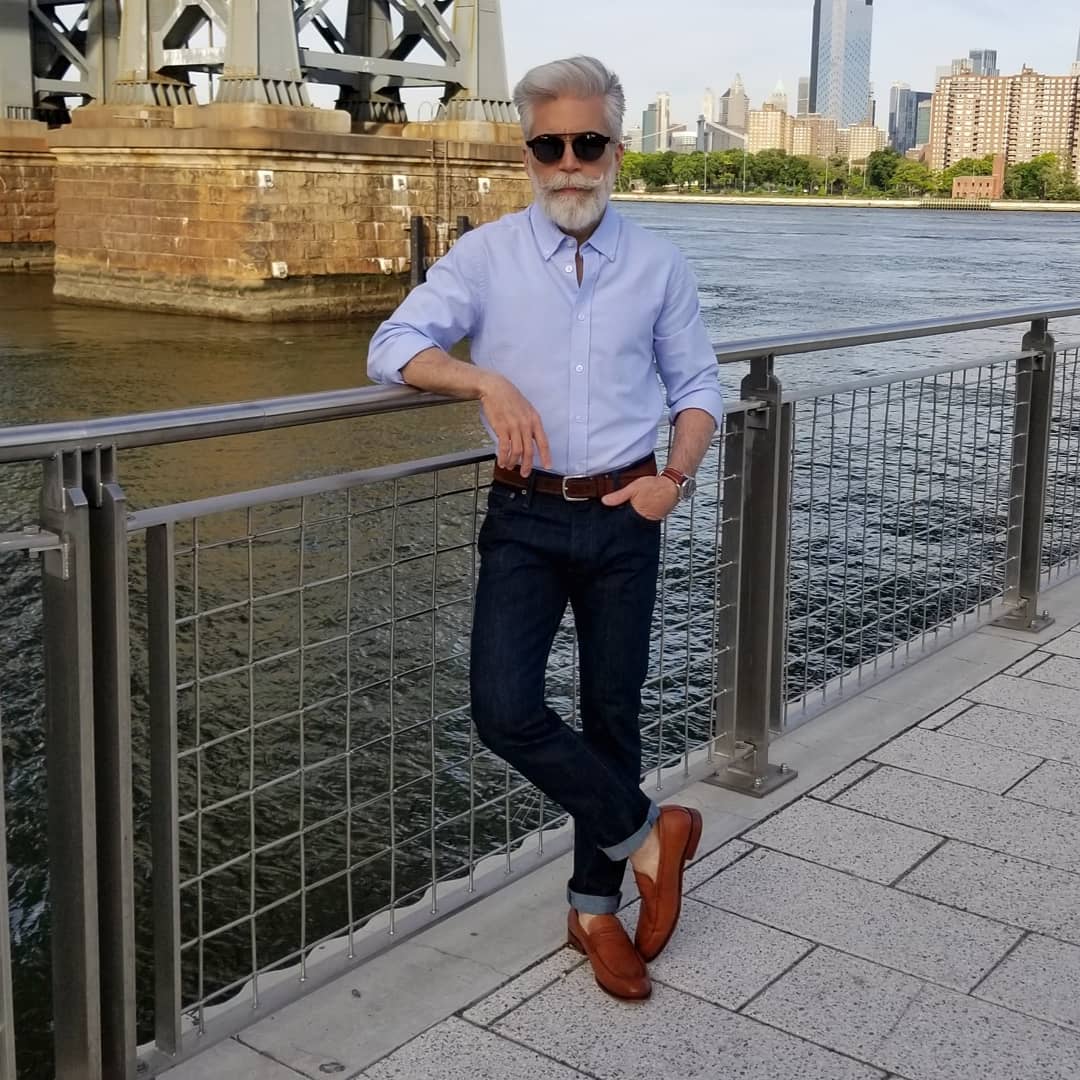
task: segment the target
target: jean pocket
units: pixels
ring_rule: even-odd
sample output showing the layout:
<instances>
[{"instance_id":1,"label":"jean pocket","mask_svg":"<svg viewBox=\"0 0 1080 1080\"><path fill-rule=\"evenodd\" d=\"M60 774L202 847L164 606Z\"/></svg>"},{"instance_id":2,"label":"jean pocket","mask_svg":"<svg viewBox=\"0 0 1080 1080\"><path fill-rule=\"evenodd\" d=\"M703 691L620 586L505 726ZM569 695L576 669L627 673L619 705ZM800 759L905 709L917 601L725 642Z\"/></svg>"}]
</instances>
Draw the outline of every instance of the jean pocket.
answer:
<instances>
[{"instance_id":1,"label":"jean pocket","mask_svg":"<svg viewBox=\"0 0 1080 1080\"><path fill-rule=\"evenodd\" d=\"M636 510L629 500L624 505L627 509L628 516L634 521L647 528L658 529L663 522L659 519L651 519L646 517Z\"/></svg>"}]
</instances>

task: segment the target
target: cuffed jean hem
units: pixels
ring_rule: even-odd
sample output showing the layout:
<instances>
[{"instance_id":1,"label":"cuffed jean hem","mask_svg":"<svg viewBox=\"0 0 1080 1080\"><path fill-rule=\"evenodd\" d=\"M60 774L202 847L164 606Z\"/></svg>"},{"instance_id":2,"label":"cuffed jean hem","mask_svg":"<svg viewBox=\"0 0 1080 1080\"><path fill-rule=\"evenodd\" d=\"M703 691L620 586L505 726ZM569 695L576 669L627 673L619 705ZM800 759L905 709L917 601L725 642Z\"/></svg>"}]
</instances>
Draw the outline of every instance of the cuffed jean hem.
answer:
<instances>
[{"instance_id":1,"label":"cuffed jean hem","mask_svg":"<svg viewBox=\"0 0 1080 1080\"><path fill-rule=\"evenodd\" d=\"M578 913L598 915L616 913L621 907L621 893L611 896L596 896L577 893L568 887L567 892L567 901Z\"/></svg>"},{"instance_id":2,"label":"cuffed jean hem","mask_svg":"<svg viewBox=\"0 0 1080 1080\"><path fill-rule=\"evenodd\" d=\"M617 845L600 849L611 861L616 862L626 859L643 844L653 826L660 816L659 807L651 801L645 823L633 834L629 838Z\"/></svg>"}]
</instances>

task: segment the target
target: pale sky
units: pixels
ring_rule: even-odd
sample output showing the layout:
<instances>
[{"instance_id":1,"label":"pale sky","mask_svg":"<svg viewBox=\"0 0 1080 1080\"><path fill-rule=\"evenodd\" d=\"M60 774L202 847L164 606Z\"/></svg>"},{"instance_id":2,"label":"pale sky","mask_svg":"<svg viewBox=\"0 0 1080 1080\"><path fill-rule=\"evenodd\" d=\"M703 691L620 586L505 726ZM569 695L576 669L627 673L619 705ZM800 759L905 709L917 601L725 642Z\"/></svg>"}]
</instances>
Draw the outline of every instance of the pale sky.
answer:
<instances>
[{"instance_id":1,"label":"pale sky","mask_svg":"<svg viewBox=\"0 0 1080 1080\"><path fill-rule=\"evenodd\" d=\"M642 111L661 89L672 93L672 118L674 122L696 123L705 86L721 94L740 71L754 107L758 107L782 78L793 110L799 75L809 74L813 0L501 0L510 85L533 64L579 52L595 54L621 75L628 97L627 128L638 126ZM913 89L932 91L936 68L977 48L997 49L1001 74L1017 73L1024 64L1050 74L1067 74L1076 55L1080 24L1079 0L875 0L872 76L878 100L878 126L887 127L889 87L896 81L908 82Z\"/></svg>"}]
</instances>

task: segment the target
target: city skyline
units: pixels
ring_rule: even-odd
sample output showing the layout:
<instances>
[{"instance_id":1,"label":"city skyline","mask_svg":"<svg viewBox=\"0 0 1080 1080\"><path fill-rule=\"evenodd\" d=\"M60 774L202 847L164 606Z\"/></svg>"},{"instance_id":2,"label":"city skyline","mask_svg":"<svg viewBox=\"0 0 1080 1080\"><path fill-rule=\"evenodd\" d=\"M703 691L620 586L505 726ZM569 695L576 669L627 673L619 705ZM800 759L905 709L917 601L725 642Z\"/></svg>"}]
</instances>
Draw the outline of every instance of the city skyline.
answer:
<instances>
[{"instance_id":1,"label":"city skyline","mask_svg":"<svg viewBox=\"0 0 1080 1080\"><path fill-rule=\"evenodd\" d=\"M813 0L759 0L751 10L736 11L695 0L678 5L679 19L658 16L655 6L642 0L591 0L587 7L570 0L547 0L541 8L534 0L502 0L507 59L511 80L536 63L576 52L594 53L620 73L627 92L627 127L637 126L643 111L660 90L670 93L672 122L695 123L707 85L720 95L741 72L753 107L760 108L780 79L791 92L810 71ZM871 78L876 92L878 127L887 127L889 88L901 81L920 91L933 90L936 68L977 49L997 50L997 65L1002 74L1017 74L1024 64L1046 73L1067 74L1073 63L1080 26L1080 7L1071 0L1028 0L1022 25L1017 25L1015 6L1006 0L911 0L906 4L876 0ZM933 26L932 47L927 46L927 30Z\"/></svg>"}]
</instances>

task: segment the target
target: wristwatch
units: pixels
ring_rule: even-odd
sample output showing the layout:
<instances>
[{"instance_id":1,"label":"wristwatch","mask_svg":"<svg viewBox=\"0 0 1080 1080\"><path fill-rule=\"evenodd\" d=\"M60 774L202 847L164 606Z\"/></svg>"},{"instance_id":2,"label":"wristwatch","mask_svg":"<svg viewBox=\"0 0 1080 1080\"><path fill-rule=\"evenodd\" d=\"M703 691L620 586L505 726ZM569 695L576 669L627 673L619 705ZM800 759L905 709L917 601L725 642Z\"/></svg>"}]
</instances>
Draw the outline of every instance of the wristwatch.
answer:
<instances>
[{"instance_id":1,"label":"wristwatch","mask_svg":"<svg viewBox=\"0 0 1080 1080\"><path fill-rule=\"evenodd\" d=\"M663 469L659 475L664 476L671 480L676 484L678 491L678 501L682 502L693 497L696 492L697 485L694 477L683 473L675 468L668 466Z\"/></svg>"}]
</instances>

